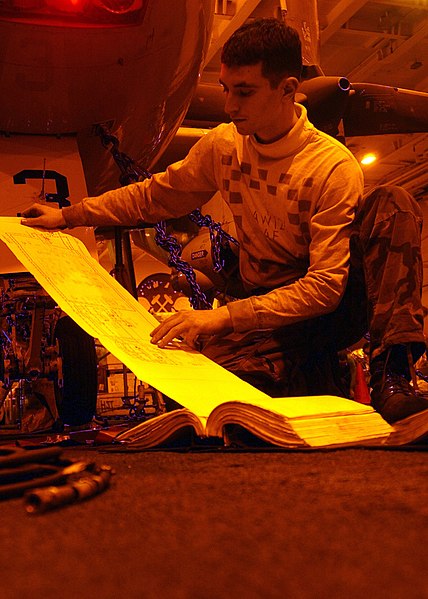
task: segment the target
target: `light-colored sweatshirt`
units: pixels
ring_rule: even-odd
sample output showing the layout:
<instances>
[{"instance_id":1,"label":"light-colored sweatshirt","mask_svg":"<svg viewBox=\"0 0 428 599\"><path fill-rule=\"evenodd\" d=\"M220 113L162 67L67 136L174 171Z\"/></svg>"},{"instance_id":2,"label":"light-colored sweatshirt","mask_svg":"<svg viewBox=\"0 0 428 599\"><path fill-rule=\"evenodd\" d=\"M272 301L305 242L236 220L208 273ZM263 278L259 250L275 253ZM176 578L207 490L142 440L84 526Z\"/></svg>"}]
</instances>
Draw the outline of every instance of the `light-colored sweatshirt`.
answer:
<instances>
[{"instance_id":1,"label":"light-colored sweatshirt","mask_svg":"<svg viewBox=\"0 0 428 599\"><path fill-rule=\"evenodd\" d=\"M95 198L85 198L81 203L62 209L68 227L80 226L135 225L183 216L200 207L219 189L234 215L240 249L240 271L243 282L248 291L262 287L271 290L265 294L235 301L227 304L235 332L276 328L333 311L340 302L347 281L349 258L349 237L356 210L363 193L363 174L353 155L340 143L318 130L308 121L305 108L297 104L298 121L285 137L271 144L259 144L253 136L240 136L233 124L223 124L210 131L197 142L183 161L173 164L163 173L155 174L151 179L107 192Z\"/></svg>"}]
</instances>

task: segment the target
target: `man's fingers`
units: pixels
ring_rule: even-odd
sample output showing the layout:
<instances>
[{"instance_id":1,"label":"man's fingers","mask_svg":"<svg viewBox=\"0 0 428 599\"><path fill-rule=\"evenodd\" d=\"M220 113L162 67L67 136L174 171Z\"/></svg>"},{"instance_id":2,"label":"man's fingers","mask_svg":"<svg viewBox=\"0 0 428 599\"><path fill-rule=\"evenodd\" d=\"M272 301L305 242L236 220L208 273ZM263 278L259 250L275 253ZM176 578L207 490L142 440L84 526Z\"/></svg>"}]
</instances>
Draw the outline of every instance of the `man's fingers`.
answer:
<instances>
[{"instance_id":1,"label":"man's fingers","mask_svg":"<svg viewBox=\"0 0 428 599\"><path fill-rule=\"evenodd\" d=\"M66 222L62 215L62 211L60 209L39 204L34 204L23 211L21 215L21 224L31 227L35 227L50 230L60 230L66 228Z\"/></svg>"},{"instance_id":2,"label":"man's fingers","mask_svg":"<svg viewBox=\"0 0 428 599\"><path fill-rule=\"evenodd\" d=\"M160 326L156 328L151 334L151 342L160 346L158 347L164 347L174 339L179 338L181 331L181 326L170 323L169 326L165 326L167 323L167 321Z\"/></svg>"},{"instance_id":3,"label":"man's fingers","mask_svg":"<svg viewBox=\"0 0 428 599\"><path fill-rule=\"evenodd\" d=\"M34 205L24 210L21 214L21 224L29 226L37 226L39 218L42 214L40 207Z\"/></svg>"},{"instance_id":4,"label":"man's fingers","mask_svg":"<svg viewBox=\"0 0 428 599\"><path fill-rule=\"evenodd\" d=\"M182 311L174 314L169 317L161 323L150 333L151 337L151 343L156 344L160 347L165 347L175 339L183 340L189 348L199 349L201 340L212 335L204 333L205 319L201 318L202 314L191 311Z\"/></svg>"},{"instance_id":5,"label":"man's fingers","mask_svg":"<svg viewBox=\"0 0 428 599\"><path fill-rule=\"evenodd\" d=\"M196 348L199 336L197 332L177 314L169 318L157 327L151 332L151 343L156 344L161 348L165 347L175 339L183 340L190 348Z\"/></svg>"},{"instance_id":6,"label":"man's fingers","mask_svg":"<svg viewBox=\"0 0 428 599\"><path fill-rule=\"evenodd\" d=\"M22 217L27 218L33 218L38 217L43 215L44 213L42 206L39 204L34 204L28 208L25 209L21 214Z\"/></svg>"},{"instance_id":7,"label":"man's fingers","mask_svg":"<svg viewBox=\"0 0 428 599\"><path fill-rule=\"evenodd\" d=\"M21 218L20 224L31 227L37 227L40 219L35 217L31 217L29 218Z\"/></svg>"},{"instance_id":8,"label":"man's fingers","mask_svg":"<svg viewBox=\"0 0 428 599\"><path fill-rule=\"evenodd\" d=\"M175 328L181 324L181 318L179 313L175 313L159 324L150 334L152 338L152 343L156 343L170 331L174 326Z\"/></svg>"}]
</instances>

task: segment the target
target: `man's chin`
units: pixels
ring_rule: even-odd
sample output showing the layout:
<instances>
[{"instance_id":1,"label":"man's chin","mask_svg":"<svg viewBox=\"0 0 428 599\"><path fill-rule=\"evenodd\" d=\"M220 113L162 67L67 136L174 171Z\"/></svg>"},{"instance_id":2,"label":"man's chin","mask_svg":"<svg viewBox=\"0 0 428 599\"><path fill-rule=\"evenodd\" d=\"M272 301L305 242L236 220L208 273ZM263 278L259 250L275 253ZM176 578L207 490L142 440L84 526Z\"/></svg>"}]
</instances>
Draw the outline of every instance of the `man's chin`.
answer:
<instances>
[{"instance_id":1,"label":"man's chin","mask_svg":"<svg viewBox=\"0 0 428 599\"><path fill-rule=\"evenodd\" d=\"M252 132L249 127L247 121L243 120L244 121L233 121L238 132L242 135L247 135L252 134Z\"/></svg>"}]
</instances>

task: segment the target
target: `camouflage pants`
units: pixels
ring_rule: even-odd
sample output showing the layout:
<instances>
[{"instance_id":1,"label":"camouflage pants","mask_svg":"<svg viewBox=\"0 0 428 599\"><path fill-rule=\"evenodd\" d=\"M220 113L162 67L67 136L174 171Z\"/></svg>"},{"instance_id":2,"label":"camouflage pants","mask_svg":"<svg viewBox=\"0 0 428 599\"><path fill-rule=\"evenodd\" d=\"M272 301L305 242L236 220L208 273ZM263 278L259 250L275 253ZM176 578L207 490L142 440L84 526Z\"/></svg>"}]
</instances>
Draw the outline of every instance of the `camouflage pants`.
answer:
<instances>
[{"instance_id":1,"label":"camouflage pants","mask_svg":"<svg viewBox=\"0 0 428 599\"><path fill-rule=\"evenodd\" d=\"M272 331L257 331L242 335L234 334L209 342L202 351L205 355L273 397L315 394L346 394L346 389L341 388L338 366L337 352L360 340L366 332L370 333L370 354L373 359L393 345L412 343L418 348L416 358L424 352L423 313L421 301L422 275L421 241L422 213L416 201L401 187L380 187L368 196L356 217L351 243L351 263L349 279L343 299L337 310L325 316L304 321Z\"/></svg>"}]
</instances>

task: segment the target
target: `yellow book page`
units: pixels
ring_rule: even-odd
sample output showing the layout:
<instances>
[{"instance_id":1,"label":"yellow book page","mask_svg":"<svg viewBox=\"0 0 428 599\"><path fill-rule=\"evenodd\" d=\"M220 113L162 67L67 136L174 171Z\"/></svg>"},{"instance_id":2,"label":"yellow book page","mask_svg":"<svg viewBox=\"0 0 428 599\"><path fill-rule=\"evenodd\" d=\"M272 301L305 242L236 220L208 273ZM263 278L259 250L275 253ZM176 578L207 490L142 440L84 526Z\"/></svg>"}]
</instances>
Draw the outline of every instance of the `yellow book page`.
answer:
<instances>
[{"instance_id":1,"label":"yellow book page","mask_svg":"<svg viewBox=\"0 0 428 599\"><path fill-rule=\"evenodd\" d=\"M294 397L274 398L263 394L259 397L241 397L229 401L230 405L223 408L220 404L224 403L208 398L204 401L205 417L217 407L221 410L227 409L228 413L232 410L241 414L249 414L245 406L249 404L278 414L288 419L299 420L297 419L319 418L325 416L347 416L374 413L374 409L370 406L362 404L352 400L336 396L328 395L298 396ZM188 396L184 406L197 414L200 409L196 400ZM257 411L251 410L252 417L257 417Z\"/></svg>"},{"instance_id":2,"label":"yellow book page","mask_svg":"<svg viewBox=\"0 0 428 599\"><path fill-rule=\"evenodd\" d=\"M0 238L61 308L67 314L133 372L137 378L151 385L201 417L206 417L214 407L228 400L261 401L268 399L266 395L213 362L198 352L174 346L163 350L150 342L150 333L158 324L157 320L102 267L90 254L82 242L75 237L61 232L49 232L22 226L18 217L0 217Z\"/></svg>"},{"instance_id":3,"label":"yellow book page","mask_svg":"<svg viewBox=\"0 0 428 599\"><path fill-rule=\"evenodd\" d=\"M301 418L305 420L312 417L317 418L331 415L342 416L371 413L375 411L371 406L360 403L353 400L331 395L315 395L313 396L302 396L279 398L263 398L260 400L256 398L247 403L276 412L289 418L296 419Z\"/></svg>"}]
</instances>

